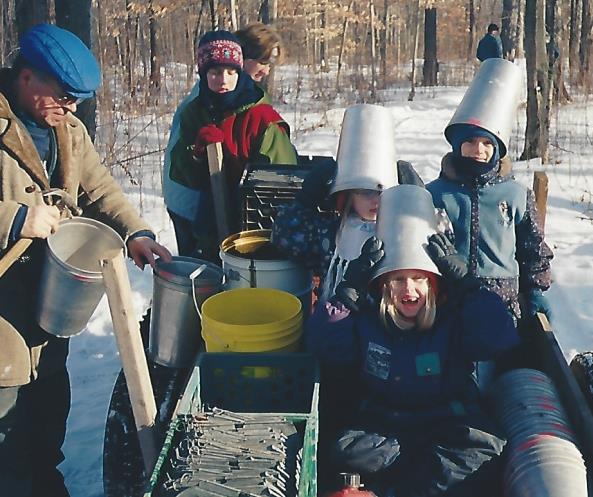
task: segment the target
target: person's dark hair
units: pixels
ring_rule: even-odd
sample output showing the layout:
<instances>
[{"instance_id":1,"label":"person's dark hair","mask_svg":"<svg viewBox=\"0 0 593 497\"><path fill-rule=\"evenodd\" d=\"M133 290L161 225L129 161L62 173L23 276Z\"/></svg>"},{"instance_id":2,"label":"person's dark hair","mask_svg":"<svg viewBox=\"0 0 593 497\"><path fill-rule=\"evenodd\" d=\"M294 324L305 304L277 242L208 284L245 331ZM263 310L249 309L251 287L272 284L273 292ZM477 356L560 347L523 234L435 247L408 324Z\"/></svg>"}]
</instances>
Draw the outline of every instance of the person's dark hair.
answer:
<instances>
[{"instance_id":1,"label":"person's dark hair","mask_svg":"<svg viewBox=\"0 0 593 497\"><path fill-rule=\"evenodd\" d=\"M17 56L13 61L11 67L14 73L14 74L18 75L23 69L27 68L32 70L34 69L24 58L19 55L17 55Z\"/></svg>"},{"instance_id":2,"label":"person's dark hair","mask_svg":"<svg viewBox=\"0 0 593 497\"><path fill-rule=\"evenodd\" d=\"M489 24L487 29L488 33L491 33L495 31L499 31L499 26L496 24L494 23L490 23L492 24Z\"/></svg>"}]
</instances>

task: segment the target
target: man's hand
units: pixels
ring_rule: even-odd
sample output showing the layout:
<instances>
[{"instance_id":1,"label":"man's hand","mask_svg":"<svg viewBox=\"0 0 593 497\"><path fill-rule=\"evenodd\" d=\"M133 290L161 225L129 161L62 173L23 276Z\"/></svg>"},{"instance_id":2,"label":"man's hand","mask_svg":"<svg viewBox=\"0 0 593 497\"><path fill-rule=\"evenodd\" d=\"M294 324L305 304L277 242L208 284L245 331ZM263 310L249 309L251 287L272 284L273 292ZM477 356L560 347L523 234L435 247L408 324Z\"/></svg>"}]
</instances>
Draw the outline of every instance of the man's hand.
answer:
<instances>
[{"instance_id":1,"label":"man's hand","mask_svg":"<svg viewBox=\"0 0 593 497\"><path fill-rule=\"evenodd\" d=\"M25 219L20 235L23 238L39 238L44 239L48 237L58 229L58 224L60 220L60 211L56 206L40 205L28 207L27 213Z\"/></svg>"},{"instance_id":2,"label":"man's hand","mask_svg":"<svg viewBox=\"0 0 593 497\"><path fill-rule=\"evenodd\" d=\"M168 249L155 241L149 237L142 236L132 239L127 242L128 251L136 266L143 270L146 263L147 263L154 268L155 262L155 255L162 258L166 262L171 261L171 255Z\"/></svg>"}]
</instances>

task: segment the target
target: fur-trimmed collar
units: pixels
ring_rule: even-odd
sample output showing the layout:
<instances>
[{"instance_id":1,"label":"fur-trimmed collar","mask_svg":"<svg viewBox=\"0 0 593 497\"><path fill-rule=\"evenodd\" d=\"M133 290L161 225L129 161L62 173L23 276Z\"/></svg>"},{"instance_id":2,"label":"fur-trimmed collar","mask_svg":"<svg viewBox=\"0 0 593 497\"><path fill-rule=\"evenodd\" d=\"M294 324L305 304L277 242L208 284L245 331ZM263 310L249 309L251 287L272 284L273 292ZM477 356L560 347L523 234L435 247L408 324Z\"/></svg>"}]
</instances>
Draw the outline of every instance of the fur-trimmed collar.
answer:
<instances>
[{"instance_id":1,"label":"fur-trimmed collar","mask_svg":"<svg viewBox=\"0 0 593 497\"><path fill-rule=\"evenodd\" d=\"M10 69L1 69L0 74L0 147L17 160L21 166L42 189L46 189L50 187L46 172L29 133L25 127L12 110L8 97L13 78ZM75 117L69 114L64 122L54 128L56 134L58 153L58 162L59 166L57 170L56 186L67 190L71 179L71 172L74 166L72 156L72 142L71 135L73 129L83 124Z\"/></svg>"},{"instance_id":2,"label":"fur-trimmed collar","mask_svg":"<svg viewBox=\"0 0 593 497\"><path fill-rule=\"evenodd\" d=\"M449 180L457 182L463 182L464 180L458 174L453 164L454 158L453 154L449 152L441 159L441 176ZM507 155L499 161L499 168L496 176L499 178L506 178L510 176L512 171L512 162Z\"/></svg>"}]
</instances>

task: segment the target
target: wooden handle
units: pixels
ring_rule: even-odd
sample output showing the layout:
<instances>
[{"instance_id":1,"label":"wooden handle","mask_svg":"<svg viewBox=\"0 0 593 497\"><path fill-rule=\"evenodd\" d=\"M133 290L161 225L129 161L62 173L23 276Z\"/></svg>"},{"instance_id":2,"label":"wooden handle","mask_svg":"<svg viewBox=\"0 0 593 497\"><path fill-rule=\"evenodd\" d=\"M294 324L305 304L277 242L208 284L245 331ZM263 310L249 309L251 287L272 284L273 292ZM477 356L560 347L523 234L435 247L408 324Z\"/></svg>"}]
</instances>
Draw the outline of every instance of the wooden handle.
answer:
<instances>
[{"instance_id":1,"label":"wooden handle","mask_svg":"<svg viewBox=\"0 0 593 497\"><path fill-rule=\"evenodd\" d=\"M126 381L144 463L146 475L150 476L158 455L158 449L156 443L155 422L157 410L147 363L142 342L138 321L135 315L130 284L124 258L123 251L119 250L115 255L111 255L101 261L103 278L113 323L114 331Z\"/></svg>"},{"instance_id":2,"label":"wooden handle","mask_svg":"<svg viewBox=\"0 0 593 497\"><path fill-rule=\"evenodd\" d=\"M221 143L215 143L207 145L207 152L210 176L210 180L214 202L216 221L219 241L223 240L230 235L228 193L226 180L223 167L223 153Z\"/></svg>"},{"instance_id":3,"label":"wooden handle","mask_svg":"<svg viewBox=\"0 0 593 497\"><path fill-rule=\"evenodd\" d=\"M17 241L7 252L0 260L0 277L2 277L5 273L12 265L27 249L32 243L32 239L26 238L22 238Z\"/></svg>"}]
</instances>

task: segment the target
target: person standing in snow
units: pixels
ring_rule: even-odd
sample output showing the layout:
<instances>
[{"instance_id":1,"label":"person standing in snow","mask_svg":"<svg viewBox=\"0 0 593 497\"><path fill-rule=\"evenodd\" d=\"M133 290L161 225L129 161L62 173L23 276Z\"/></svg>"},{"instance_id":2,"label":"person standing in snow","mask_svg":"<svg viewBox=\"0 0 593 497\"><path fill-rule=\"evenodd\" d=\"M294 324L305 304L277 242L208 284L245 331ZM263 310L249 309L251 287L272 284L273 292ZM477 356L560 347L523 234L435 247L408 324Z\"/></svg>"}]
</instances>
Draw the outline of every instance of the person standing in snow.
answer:
<instances>
[{"instance_id":1,"label":"person standing in snow","mask_svg":"<svg viewBox=\"0 0 593 497\"><path fill-rule=\"evenodd\" d=\"M476 56L480 62L482 62L490 58L503 58L503 51L502 42L499 33L499 29L498 25L492 23L488 25L487 32L479 42L477 48Z\"/></svg>"},{"instance_id":2,"label":"person standing in snow","mask_svg":"<svg viewBox=\"0 0 593 497\"><path fill-rule=\"evenodd\" d=\"M73 33L48 24L40 24L27 31L20 40L20 51L11 68L0 69L0 248L4 254L19 239L32 239L33 243L21 258L14 263L0 279L0 494L12 497L68 497L62 474L56 468L64 459L61 448L66 432L66 422L70 406L70 386L66 363L70 340L50 335L39 327L31 310L36 307L41 266L44 256L44 240L59 228L60 214L58 208L44 204L42 192L52 187L61 188L75 198L84 215L107 223L125 239L130 256L139 267L154 263L154 255L170 259L169 251L155 241L155 235L126 199L120 188L100 161L83 123L73 115L79 102L94 95L101 79L98 63L88 48Z\"/></svg>"},{"instance_id":3,"label":"person standing in snow","mask_svg":"<svg viewBox=\"0 0 593 497\"><path fill-rule=\"evenodd\" d=\"M193 88L189 96L185 98L176 110L165 155L163 178L163 192L165 203L174 226L179 254L187 256L215 257L210 249L210 256L203 253L204 248L199 246L204 241L203 214L200 200L202 189L195 184L191 185L181 178L174 179L171 171L173 162L178 161L185 155L175 148L183 139L191 145L195 137L183 138L180 124L188 107L204 107L198 98L206 85L204 67L200 72L200 79ZM240 80L241 86L249 86L249 90L257 102L246 102L264 104L269 108L270 100L268 95L257 85L243 83L244 79L249 77L258 84L269 74L271 65L277 63L281 54L280 38L273 28L259 23L254 23L237 32L235 41L239 42L244 53ZM287 150L277 157L271 152L275 161L296 164L296 155ZM289 127L278 115L275 125L281 127L288 137ZM286 148L285 140L280 139L275 147ZM205 198L209 196L209 185L203 186ZM232 146L226 150L225 155L234 154ZM241 98L246 99L244 95L237 99L237 105L242 105ZM230 116L233 109L225 109L225 115ZM272 158L259 157L269 163ZM235 69L240 68L240 64L234 64ZM260 130L255 130L256 136Z\"/></svg>"},{"instance_id":4,"label":"person standing in snow","mask_svg":"<svg viewBox=\"0 0 593 497\"><path fill-rule=\"evenodd\" d=\"M524 302L523 309L528 316L542 311L550 317L550 307L543 293L551 284L550 261L553 257L551 249L545 244L533 193L515 180L511 173L512 163L506 154L519 97L519 92L522 79L518 67L504 59L489 59L483 63L445 131L445 136L453 150L442 158L440 177L427 185L436 207L444 209L452 223L455 239L455 247L468 265L469 272L505 301L518 320L522 316L518 298L521 293Z\"/></svg>"},{"instance_id":5,"label":"person standing in snow","mask_svg":"<svg viewBox=\"0 0 593 497\"><path fill-rule=\"evenodd\" d=\"M280 207L273 226L272 241L286 256L322 274L320 299L324 301L333 296L347 269L349 262L357 258L365 241L375 233L377 215L382 190L397 184L396 155L393 139L395 129L389 109L376 105L362 104L349 107L344 115L337 155L337 172L335 160L328 160L325 164L316 165L306 178L293 203ZM338 219L320 214L320 207L329 201L340 215Z\"/></svg>"},{"instance_id":6,"label":"person standing in snow","mask_svg":"<svg viewBox=\"0 0 593 497\"><path fill-rule=\"evenodd\" d=\"M393 187L383 192L377 231L385 242L373 237L364 244L360 257L351 262L334 296L328 302L318 305L306 328L307 347L319 360L325 374L322 378L322 393L341 391L343 396L334 399L329 419L321 428L337 431L329 441L333 472L357 472L366 486L379 497L443 496L448 495L489 495L490 485L498 480L495 463L505 444L505 439L482 405L472 374L474 361L496 358L518 344L519 337L507 308L497 295L481 287L479 281L471 275L446 236L436 232L437 221L430 194L423 188L407 184Z\"/></svg>"}]
</instances>

